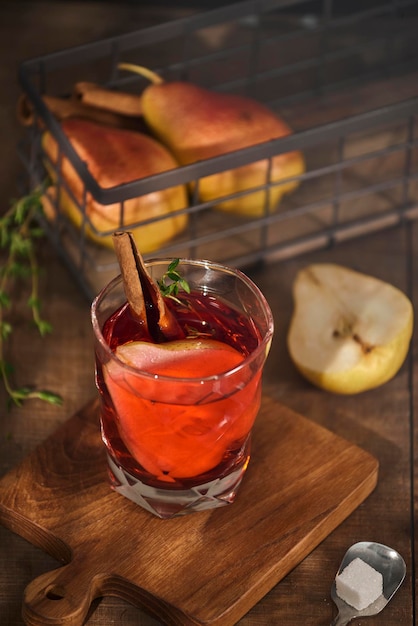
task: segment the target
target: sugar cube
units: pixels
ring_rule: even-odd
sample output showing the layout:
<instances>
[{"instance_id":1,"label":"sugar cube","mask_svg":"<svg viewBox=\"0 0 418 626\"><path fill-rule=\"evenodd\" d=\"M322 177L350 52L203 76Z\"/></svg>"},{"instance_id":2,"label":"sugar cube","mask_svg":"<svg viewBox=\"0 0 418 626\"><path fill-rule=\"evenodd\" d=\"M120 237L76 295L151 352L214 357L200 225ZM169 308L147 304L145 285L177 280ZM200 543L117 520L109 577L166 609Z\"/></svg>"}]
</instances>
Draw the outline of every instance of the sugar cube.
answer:
<instances>
[{"instance_id":1,"label":"sugar cube","mask_svg":"<svg viewBox=\"0 0 418 626\"><path fill-rule=\"evenodd\" d=\"M336 578L336 591L338 596L348 604L361 611L374 602L383 592L383 578L381 573L376 570L360 558L358 557L350 562Z\"/></svg>"}]
</instances>

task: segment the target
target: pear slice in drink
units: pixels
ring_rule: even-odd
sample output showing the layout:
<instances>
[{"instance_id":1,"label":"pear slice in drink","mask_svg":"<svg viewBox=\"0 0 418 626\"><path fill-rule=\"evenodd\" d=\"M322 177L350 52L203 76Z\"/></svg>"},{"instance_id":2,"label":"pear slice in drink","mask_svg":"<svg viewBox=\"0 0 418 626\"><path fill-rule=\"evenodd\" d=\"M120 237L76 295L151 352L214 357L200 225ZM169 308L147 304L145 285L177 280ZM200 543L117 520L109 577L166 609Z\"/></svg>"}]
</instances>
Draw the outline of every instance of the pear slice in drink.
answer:
<instances>
[{"instance_id":1,"label":"pear slice in drink","mask_svg":"<svg viewBox=\"0 0 418 626\"><path fill-rule=\"evenodd\" d=\"M170 482L177 477L192 477L209 471L221 462L228 446L243 439L251 428L258 406L256 402L258 379L254 376L248 384L242 384L243 374L239 372L217 379L223 372L232 370L244 360L243 355L228 345L212 339L186 339L156 344L139 341L132 342L119 346L116 351L117 359L109 361L104 369L104 378L116 411L119 432L128 450L143 468L161 480ZM143 371L140 376L132 368Z\"/></svg>"}]
</instances>

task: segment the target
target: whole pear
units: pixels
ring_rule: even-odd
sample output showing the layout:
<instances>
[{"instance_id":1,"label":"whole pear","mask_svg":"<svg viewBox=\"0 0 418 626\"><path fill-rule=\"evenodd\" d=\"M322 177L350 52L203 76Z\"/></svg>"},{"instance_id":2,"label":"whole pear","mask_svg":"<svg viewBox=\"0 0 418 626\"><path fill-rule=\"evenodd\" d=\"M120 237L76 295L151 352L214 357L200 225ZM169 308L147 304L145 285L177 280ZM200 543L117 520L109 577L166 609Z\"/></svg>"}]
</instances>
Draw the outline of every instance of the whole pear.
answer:
<instances>
[{"instance_id":1,"label":"whole pear","mask_svg":"<svg viewBox=\"0 0 418 626\"><path fill-rule=\"evenodd\" d=\"M397 288L372 276L339 265L323 263L307 266L298 273L293 286L294 308L287 339L290 356L300 373L318 387L340 394L354 394L380 386L395 376L406 358L413 329L413 307L407 296Z\"/></svg>"},{"instance_id":2,"label":"whole pear","mask_svg":"<svg viewBox=\"0 0 418 626\"><path fill-rule=\"evenodd\" d=\"M186 165L289 135L292 131L287 124L270 109L254 99L238 95L220 93L186 82L179 81L165 82L149 69L122 63L119 67L145 75L153 82L142 92L142 107L144 119L153 132L173 153L181 165ZM265 159L253 163L206 177L199 181L199 198L204 202L217 200L229 194L242 193L268 183L269 161ZM283 196L295 190L299 184L296 179L271 187L269 192L262 190L216 203L216 208L251 216L263 216L267 200L269 212L275 209ZM279 182L292 177L297 177L305 171L304 158L298 150L272 158L270 177L272 182Z\"/></svg>"},{"instance_id":3,"label":"whole pear","mask_svg":"<svg viewBox=\"0 0 418 626\"><path fill-rule=\"evenodd\" d=\"M102 188L109 188L176 168L178 164L168 149L155 139L142 133L108 127L86 120L72 118L61 122L62 128L78 155L86 164L91 174ZM123 225L128 226L133 233L137 245L143 254L156 250L184 229L187 223L187 215L170 215L174 211L186 208L188 204L187 191L184 184L171 188L126 200L123 207ZM68 158L64 156L59 167L58 144L50 132L44 132L42 145L47 156L46 165L53 181L57 179L58 169L69 190L62 187L59 199L59 208L79 228L83 227L84 221L83 215L77 203L83 205L84 184ZM89 194L86 195L86 234L92 241L113 249L112 231L119 230L121 226L121 203L102 205ZM136 223L155 218L166 215L165 219L134 227ZM110 231L109 235L101 236L100 233Z\"/></svg>"}]
</instances>

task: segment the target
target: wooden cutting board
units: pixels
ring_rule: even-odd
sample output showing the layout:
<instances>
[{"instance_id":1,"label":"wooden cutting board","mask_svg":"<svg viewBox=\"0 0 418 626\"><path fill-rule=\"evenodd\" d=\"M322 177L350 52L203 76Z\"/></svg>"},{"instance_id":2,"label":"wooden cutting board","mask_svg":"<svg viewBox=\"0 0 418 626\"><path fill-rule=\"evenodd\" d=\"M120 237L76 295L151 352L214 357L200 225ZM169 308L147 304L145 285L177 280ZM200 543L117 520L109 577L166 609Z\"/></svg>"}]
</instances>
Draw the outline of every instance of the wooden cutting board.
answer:
<instances>
[{"instance_id":1,"label":"wooden cutting board","mask_svg":"<svg viewBox=\"0 0 418 626\"><path fill-rule=\"evenodd\" d=\"M59 625L78 626L84 623L93 598L109 595L118 596L153 613L167 625L229 626L235 623L358 506L376 486L379 463L370 454L265 396L254 430L252 459L235 503L227 507L168 520L157 518L109 489L104 448L100 439L97 401L93 401L64 424L17 467L0 480L0 521L7 527L43 549L66 565L42 575L28 585L23 598L23 614L26 623L32 626Z\"/></svg>"}]
</instances>

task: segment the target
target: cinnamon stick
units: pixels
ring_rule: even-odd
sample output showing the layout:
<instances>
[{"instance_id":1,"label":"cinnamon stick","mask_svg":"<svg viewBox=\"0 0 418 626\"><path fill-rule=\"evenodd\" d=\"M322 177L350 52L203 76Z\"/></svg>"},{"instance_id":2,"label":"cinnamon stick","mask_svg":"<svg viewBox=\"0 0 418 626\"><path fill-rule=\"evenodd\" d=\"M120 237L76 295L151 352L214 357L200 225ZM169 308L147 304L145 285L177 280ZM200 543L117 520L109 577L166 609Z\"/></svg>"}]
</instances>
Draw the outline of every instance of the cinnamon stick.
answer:
<instances>
[{"instance_id":1,"label":"cinnamon stick","mask_svg":"<svg viewBox=\"0 0 418 626\"><path fill-rule=\"evenodd\" d=\"M176 320L167 307L159 288L148 272L143 259L136 246L135 241L131 232L118 231L113 234L113 242L120 267L126 296L133 312L139 321L143 324L154 341L158 342L165 341L179 337L181 332Z\"/></svg>"},{"instance_id":2,"label":"cinnamon stick","mask_svg":"<svg viewBox=\"0 0 418 626\"><path fill-rule=\"evenodd\" d=\"M94 83L88 82L77 82L74 87L73 94L82 103L91 107L97 108L125 116L131 117L142 117L143 111L141 97L134 94L107 89Z\"/></svg>"},{"instance_id":3,"label":"cinnamon stick","mask_svg":"<svg viewBox=\"0 0 418 626\"><path fill-rule=\"evenodd\" d=\"M44 95L43 98L44 103L59 121L74 117L82 118L108 126L125 129L136 130L142 130L143 126L142 120L123 115L113 112L86 105L80 101L49 96ZM34 106L25 93L18 98L17 107L17 117L20 123L24 126L29 126L33 124L35 120L35 111Z\"/></svg>"},{"instance_id":4,"label":"cinnamon stick","mask_svg":"<svg viewBox=\"0 0 418 626\"><path fill-rule=\"evenodd\" d=\"M128 232L117 232L113 234L113 241L121 272L126 296L133 313L137 317L138 321L144 324L148 330L148 325L144 297L143 295L142 286L136 261L132 238Z\"/></svg>"}]
</instances>

